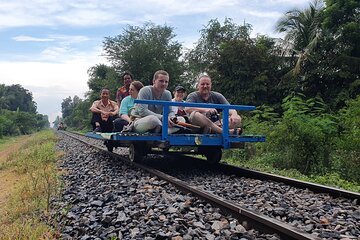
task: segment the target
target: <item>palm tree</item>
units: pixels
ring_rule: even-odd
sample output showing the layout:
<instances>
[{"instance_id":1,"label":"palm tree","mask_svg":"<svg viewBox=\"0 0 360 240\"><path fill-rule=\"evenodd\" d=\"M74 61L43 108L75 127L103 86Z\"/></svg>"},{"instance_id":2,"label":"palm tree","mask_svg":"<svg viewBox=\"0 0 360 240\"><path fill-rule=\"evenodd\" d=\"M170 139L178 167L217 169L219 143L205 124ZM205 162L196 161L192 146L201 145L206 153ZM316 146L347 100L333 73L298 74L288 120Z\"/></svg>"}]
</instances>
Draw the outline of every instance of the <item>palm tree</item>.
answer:
<instances>
[{"instance_id":1,"label":"palm tree","mask_svg":"<svg viewBox=\"0 0 360 240\"><path fill-rule=\"evenodd\" d=\"M276 27L276 31L282 33L286 33L285 37L285 41L287 45L298 57L295 66L291 72L295 75L293 76L299 75L303 62L307 60L311 60L311 54L317 45L319 40L322 36L321 23L321 12L323 5L321 0L315 0L311 2L309 8L302 10L296 9L286 12L284 16L277 22Z\"/></svg>"}]
</instances>

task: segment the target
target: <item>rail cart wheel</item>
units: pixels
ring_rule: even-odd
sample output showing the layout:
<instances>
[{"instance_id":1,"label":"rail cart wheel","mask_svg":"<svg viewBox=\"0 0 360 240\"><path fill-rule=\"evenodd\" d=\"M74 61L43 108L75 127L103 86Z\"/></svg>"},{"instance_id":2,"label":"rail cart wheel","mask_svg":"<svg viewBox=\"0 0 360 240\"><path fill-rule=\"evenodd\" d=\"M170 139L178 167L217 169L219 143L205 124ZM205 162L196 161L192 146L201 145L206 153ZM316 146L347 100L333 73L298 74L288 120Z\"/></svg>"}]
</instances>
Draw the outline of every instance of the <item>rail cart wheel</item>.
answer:
<instances>
[{"instance_id":1,"label":"rail cart wheel","mask_svg":"<svg viewBox=\"0 0 360 240\"><path fill-rule=\"evenodd\" d=\"M209 147L205 150L204 154L207 159L210 163L215 164L219 163L222 157L222 149L219 147Z\"/></svg>"},{"instance_id":2,"label":"rail cart wheel","mask_svg":"<svg viewBox=\"0 0 360 240\"><path fill-rule=\"evenodd\" d=\"M141 146L136 144L131 144L129 147L129 157L130 161L135 162L140 162L146 154Z\"/></svg>"},{"instance_id":3,"label":"rail cart wheel","mask_svg":"<svg viewBox=\"0 0 360 240\"><path fill-rule=\"evenodd\" d=\"M107 149L109 152L113 152L114 146L111 141L105 141L104 144L106 145Z\"/></svg>"}]
</instances>

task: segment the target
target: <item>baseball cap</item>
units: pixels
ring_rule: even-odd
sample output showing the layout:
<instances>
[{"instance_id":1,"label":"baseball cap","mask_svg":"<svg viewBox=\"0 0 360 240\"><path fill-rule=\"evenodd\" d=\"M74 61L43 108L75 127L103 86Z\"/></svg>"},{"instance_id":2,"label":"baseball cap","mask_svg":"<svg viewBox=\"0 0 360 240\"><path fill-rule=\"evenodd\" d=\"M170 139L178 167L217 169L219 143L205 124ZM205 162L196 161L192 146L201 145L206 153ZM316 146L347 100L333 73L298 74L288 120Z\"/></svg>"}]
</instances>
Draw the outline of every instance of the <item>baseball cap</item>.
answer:
<instances>
[{"instance_id":1,"label":"baseball cap","mask_svg":"<svg viewBox=\"0 0 360 240\"><path fill-rule=\"evenodd\" d=\"M175 91L182 91L180 90L185 91L186 91L184 87L179 85L177 87L176 85Z\"/></svg>"}]
</instances>

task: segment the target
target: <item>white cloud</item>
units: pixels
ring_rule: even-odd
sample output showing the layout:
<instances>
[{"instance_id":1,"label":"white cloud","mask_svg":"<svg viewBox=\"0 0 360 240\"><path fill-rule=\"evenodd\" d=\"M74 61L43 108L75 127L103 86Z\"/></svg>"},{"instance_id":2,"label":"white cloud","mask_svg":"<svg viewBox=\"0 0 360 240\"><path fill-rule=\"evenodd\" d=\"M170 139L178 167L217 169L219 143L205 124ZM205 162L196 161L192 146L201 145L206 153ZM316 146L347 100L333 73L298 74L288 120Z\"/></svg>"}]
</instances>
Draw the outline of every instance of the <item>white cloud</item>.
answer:
<instances>
[{"instance_id":1,"label":"white cloud","mask_svg":"<svg viewBox=\"0 0 360 240\"><path fill-rule=\"evenodd\" d=\"M268 1L264 1L264 3L269 2L271 4L275 5L282 4L299 5L303 5L310 2L308 1L310 0L272 0Z\"/></svg>"},{"instance_id":2,"label":"white cloud","mask_svg":"<svg viewBox=\"0 0 360 240\"><path fill-rule=\"evenodd\" d=\"M283 13L272 11L262 11L250 10L248 11L244 11L247 13L252 16L258 17L261 18L271 18L276 19L280 18L283 14Z\"/></svg>"},{"instance_id":3,"label":"white cloud","mask_svg":"<svg viewBox=\"0 0 360 240\"><path fill-rule=\"evenodd\" d=\"M88 89L87 83L88 79L87 70L96 64L102 63L106 63L106 61L101 55L101 48L99 47L88 53L80 52L74 55L62 55L58 52L65 51L60 49L53 49L54 57L57 53L65 61L54 63L46 62L22 62L0 61L0 75L1 83L6 85L19 84L33 93L34 99L37 103L39 113L49 115L50 121L54 120L61 108L62 99L67 97L76 95L83 98Z\"/></svg>"},{"instance_id":4,"label":"white cloud","mask_svg":"<svg viewBox=\"0 0 360 240\"><path fill-rule=\"evenodd\" d=\"M78 43L88 41L91 39L86 36L76 35L49 35L52 39L61 41L61 42L69 44L74 43Z\"/></svg>"},{"instance_id":5,"label":"white cloud","mask_svg":"<svg viewBox=\"0 0 360 240\"><path fill-rule=\"evenodd\" d=\"M68 55L71 51L71 49L66 47L48 47L41 52L41 60L44 61L52 61L61 62L66 61L69 57Z\"/></svg>"},{"instance_id":6,"label":"white cloud","mask_svg":"<svg viewBox=\"0 0 360 240\"><path fill-rule=\"evenodd\" d=\"M38 38L24 35L20 35L12 38L13 39L16 41L21 41L19 42L26 41L41 42L45 42L54 41L54 39L48 38Z\"/></svg>"},{"instance_id":7,"label":"white cloud","mask_svg":"<svg viewBox=\"0 0 360 240\"><path fill-rule=\"evenodd\" d=\"M70 0L56 1L52 0L32 1L30 5L20 0L15 0L10 4L4 3L0 4L0 27L31 26L48 26L59 25L82 26L98 26L118 23L140 21L138 20L129 20L129 18L138 19L143 22L146 21L156 21L161 16L167 17L172 16L178 16L217 11L224 8L233 6L239 2L234 0L220 0L208 1L202 0L198 1L188 0L171 0L167 1L159 0L145 0L123 1L106 1L106 2L94 0L85 2L80 0Z\"/></svg>"}]
</instances>

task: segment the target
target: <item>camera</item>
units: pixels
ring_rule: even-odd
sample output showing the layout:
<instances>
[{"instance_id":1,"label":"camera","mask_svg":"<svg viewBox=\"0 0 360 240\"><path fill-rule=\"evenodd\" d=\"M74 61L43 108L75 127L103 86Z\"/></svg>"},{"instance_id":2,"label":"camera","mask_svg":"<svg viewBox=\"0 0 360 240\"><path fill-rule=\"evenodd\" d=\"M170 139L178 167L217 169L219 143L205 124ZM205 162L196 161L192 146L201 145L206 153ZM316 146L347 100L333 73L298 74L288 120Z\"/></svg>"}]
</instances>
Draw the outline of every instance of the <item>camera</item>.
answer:
<instances>
[{"instance_id":1,"label":"camera","mask_svg":"<svg viewBox=\"0 0 360 240\"><path fill-rule=\"evenodd\" d=\"M215 122L219 120L219 114L217 113L212 113L211 115L210 113L209 119L213 122Z\"/></svg>"}]
</instances>

